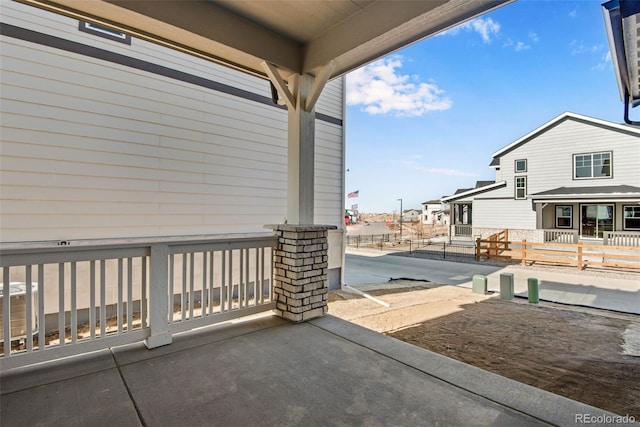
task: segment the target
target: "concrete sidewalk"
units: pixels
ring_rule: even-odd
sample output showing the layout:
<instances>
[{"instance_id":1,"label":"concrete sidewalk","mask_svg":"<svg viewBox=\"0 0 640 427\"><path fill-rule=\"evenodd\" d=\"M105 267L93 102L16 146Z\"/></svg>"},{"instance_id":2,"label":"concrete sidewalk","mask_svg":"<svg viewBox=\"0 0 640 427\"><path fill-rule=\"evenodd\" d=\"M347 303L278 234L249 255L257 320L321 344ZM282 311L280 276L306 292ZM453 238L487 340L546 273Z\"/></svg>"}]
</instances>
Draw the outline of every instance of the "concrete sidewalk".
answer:
<instances>
[{"instance_id":1,"label":"concrete sidewalk","mask_svg":"<svg viewBox=\"0 0 640 427\"><path fill-rule=\"evenodd\" d=\"M345 283L352 286L385 283L391 278L403 277L421 280L428 280L436 283L471 287L473 275L479 274L488 277L488 290L499 293L500 287L500 274L511 272L514 276L514 291L517 296L527 297L527 278L537 278L539 282L539 295L541 300L565 304L617 311L634 314L640 314L640 273L621 274L614 272L609 273L605 272L579 271L571 268L566 269L516 265L506 266L405 257L377 251L355 250L349 248L346 257L344 279Z\"/></svg>"},{"instance_id":2,"label":"concrete sidewalk","mask_svg":"<svg viewBox=\"0 0 640 427\"><path fill-rule=\"evenodd\" d=\"M1 424L9 426L140 426L181 426L204 425L239 426L425 426L429 425L460 426L574 426L578 415L587 414L594 419L611 420L614 414L499 376L360 327L332 316L325 317L300 324L292 324L275 317L264 317L232 325L220 325L206 330L177 335L174 344L149 351L140 343L2 373Z\"/></svg>"}]
</instances>

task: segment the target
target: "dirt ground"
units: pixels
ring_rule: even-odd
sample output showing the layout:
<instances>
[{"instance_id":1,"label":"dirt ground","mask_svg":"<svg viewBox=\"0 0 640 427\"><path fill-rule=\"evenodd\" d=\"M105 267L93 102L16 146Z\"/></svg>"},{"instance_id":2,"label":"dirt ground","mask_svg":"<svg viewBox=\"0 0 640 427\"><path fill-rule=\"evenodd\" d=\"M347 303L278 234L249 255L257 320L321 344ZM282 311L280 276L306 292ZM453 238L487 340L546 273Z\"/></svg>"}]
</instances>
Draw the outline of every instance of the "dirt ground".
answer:
<instances>
[{"instance_id":1,"label":"dirt ground","mask_svg":"<svg viewBox=\"0 0 640 427\"><path fill-rule=\"evenodd\" d=\"M474 295L470 289L425 282L398 281L390 284L358 288L368 294L390 305L389 308L348 290L332 291L329 297L329 313L401 340L521 382L621 415L632 415L640 420L640 351L637 347L640 333L640 317L594 309L576 308L548 303L530 304L525 300L502 301L497 295Z\"/></svg>"}]
</instances>

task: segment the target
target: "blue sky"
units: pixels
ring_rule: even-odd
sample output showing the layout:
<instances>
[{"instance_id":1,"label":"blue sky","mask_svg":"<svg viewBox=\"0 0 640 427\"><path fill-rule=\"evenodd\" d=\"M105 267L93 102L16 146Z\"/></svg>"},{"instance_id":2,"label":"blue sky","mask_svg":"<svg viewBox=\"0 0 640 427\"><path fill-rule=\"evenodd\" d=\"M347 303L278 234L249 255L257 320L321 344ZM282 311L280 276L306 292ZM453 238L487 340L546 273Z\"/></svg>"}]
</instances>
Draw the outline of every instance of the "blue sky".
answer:
<instances>
[{"instance_id":1,"label":"blue sky","mask_svg":"<svg viewBox=\"0 0 640 427\"><path fill-rule=\"evenodd\" d=\"M472 188L477 180L494 180L494 170L488 167L493 153L566 111L619 123L623 121L623 105L619 97L604 26L600 0L562 1L519 0L453 29L410 46L347 75L346 162L346 193L359 190L359 198L346 198L347 209L357 202L360 212L391 212L400 210L399 198L403 198L403 209L421 209L422 202L455 193L456 188Z\"/></svg>"}]
</instances>

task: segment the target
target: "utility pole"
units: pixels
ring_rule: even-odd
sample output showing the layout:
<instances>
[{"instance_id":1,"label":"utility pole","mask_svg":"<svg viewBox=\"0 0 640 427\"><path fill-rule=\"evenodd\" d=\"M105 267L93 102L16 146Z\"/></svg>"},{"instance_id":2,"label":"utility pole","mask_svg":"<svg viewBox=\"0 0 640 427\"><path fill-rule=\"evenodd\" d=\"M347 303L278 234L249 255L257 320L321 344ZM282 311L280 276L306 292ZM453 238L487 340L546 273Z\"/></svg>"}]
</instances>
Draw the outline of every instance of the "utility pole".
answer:
<instances>
[{"instance_id":1,"label":"utility pole","mask_svg":"<svg viewBox=\"0 0 640 427\"><path fill-rule=\"evenodd\" d=\"M403 219L403 215L402 198L399 198L398 201L400 201L400 240L402 243L402 233Z\"/></svg>"}]
</instances>

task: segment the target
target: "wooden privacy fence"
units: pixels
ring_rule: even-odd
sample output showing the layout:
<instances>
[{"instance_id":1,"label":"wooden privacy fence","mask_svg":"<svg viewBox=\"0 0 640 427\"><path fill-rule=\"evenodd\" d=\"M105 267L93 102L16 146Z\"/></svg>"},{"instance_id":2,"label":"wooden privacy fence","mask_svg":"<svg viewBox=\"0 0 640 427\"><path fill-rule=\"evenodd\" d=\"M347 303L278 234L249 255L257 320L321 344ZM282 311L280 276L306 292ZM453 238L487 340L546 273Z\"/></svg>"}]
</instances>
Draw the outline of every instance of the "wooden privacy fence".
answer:
<instances>
[{"instance_id":1,"label":"wooden privacy fence","mask_svg":"<svg viewBox=\"0 0 640 427\"><path fill-rule=\"evenodd\" d=\"M504 230L489 236L483 240L478 238L476 241L476 260L480 260L483 256L488 258L495 257L500 257L504 252L509 250L508 229L504 229Z\"/></svg>"},{"instance_id":2,"label":"wooden privacy fence","mask_svg":"<svg viewBox=\"0 0 640 427\"><path fill-rule=\"evenodd\" d=\"M634 269L640 269L640 247L585 244L581 242L574 244L564 243L515 241L510 242L495 239L476 239L476 261L485 258L506 258L519 261L524 265L528 263L541 262L574 266L581 270L587 267L593 266Z\"/></svg>"}]
</instances>

